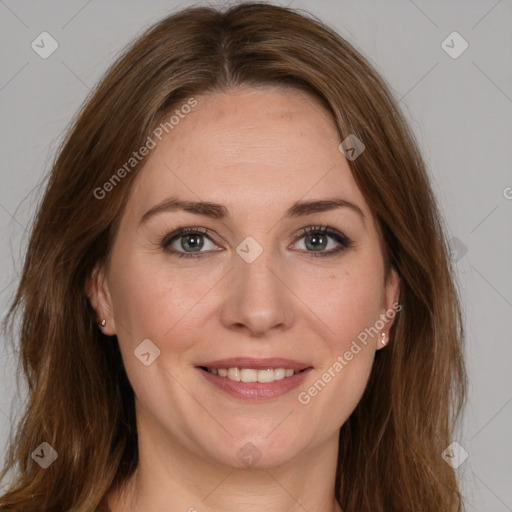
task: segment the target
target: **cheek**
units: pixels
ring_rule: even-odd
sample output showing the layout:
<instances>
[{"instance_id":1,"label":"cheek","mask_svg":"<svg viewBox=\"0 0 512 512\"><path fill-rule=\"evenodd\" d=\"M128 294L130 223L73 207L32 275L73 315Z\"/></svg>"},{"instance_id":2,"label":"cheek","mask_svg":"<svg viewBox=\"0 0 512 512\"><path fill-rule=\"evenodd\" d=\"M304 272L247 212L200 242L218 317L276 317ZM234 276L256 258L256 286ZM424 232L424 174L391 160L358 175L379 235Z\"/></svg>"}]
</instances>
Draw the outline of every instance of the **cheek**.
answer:
<instances>
[{"instance_id":1,"label":"cheek","mask_svg":"<svg viewBox=\"0 0 512 512\"><path fill-rule=\"evenodd\" d=\"M353 272L331 280L331 290L328 295L322 298L322 319L329 327L329 340L325 345L330 356L322 362L322 371L329 371L343 377L333 380L349 379L352 384L366 379L371 367L375 350L375 338L376 334L375 325L379 317L379 311L381 303L381 289L376 284L375 275ZM347 389L354 389L351 384Z\"/></svg>"},{"instance_id":2,"label":"cheek","mask_svg":"<svg viewBox=\"0 0 512 512\"><path fill-rule=\"evenodd\" d=\"M114 307L116 330L124 365L130 381L137 395L144 404L163 404L171 399L178 403L179 396L172 396L174 388L172 378L166 372L167 368L173 375L180 371L182 360L194 341L192 334L197 328L197 319L195 305L199 299L196 292L197 283L181 276L179 272L172 272L169 264L133 251L130 256L123 259L117 258L118 264L112 265L111 278L111 295ZM160 351L157 365L144 366L134 355L141 343L148 338ZM112 262L116 261L113 256Z\"/></svg>"},{"instance_id":3,"label":"cheek","mask_svg":"<svg viewBox=\"0 0 512 512\"><path fill-rule=\"evenodd\" d=\"M383 293L383 270L378 260L365 262L362 258L336 273L330 273L322 292L318 297L316 306L318 311L321 311L322 318L329 327L332 335L332 344L337 351L346 350L353 340L357 339L360 334L367 332L369 328L375 325L382 307ZM360 339L364 340L364 335L360 335Z\"/></svg>"},{"instance_id":4,"label":"cheek","mask_svg":"<svg viewBox=\"0 0 512 512\"><path fill-rule=\"evenodd\" d=\"M111 271L112 283L110 287L112 300L114 306L115 320L118 336L122 333L127 337L135 341L140 338L149 337L148 328L165 320L173 309L170 303L166 316L162 316L159 310L163 297L169 298L169 291L171 284L157 278L154 267L139 265L135 259L127 259L115 266L115 270Z\"/></svg>"},{"instance_id":5,"label":"cheek","mask_svg":"<svg viewBox=\"0 0 512 512\"><path fill-rule=\"evenodd\" d=\"M322 321L328 326L328 338L324 340L324 356L317 366L312 384L299 398L299 402L315 410L319 414L327 410L331 411L326 421L326 428L340 428L357 405L366 387L373 363L375 352L375 342L377 334L376 324L379 319L382 303L382 291L383 269L376 258L365 259L361 256L346 264L343 270L331 273L325 281L324 293L319 294L315 310L320 312Z\"/></svg>"},{"instance_id":6,"label":"cheek","mask_svg":"<svg viewBox=\"0 0 512 512\"><path fill-rule=\"evenodd\" d=\"M152 339L161 348L172 344L173 350L186 348L190 342L187 334L197 328L198 316L206 303L205 296L219 278L210 273L195 272L193 268L184 271L173 269L173 264L164 257L155 257L133 250L124 252L130 256L125 258L113 257L111 275L111 295L114 306L115 319L118 336L125 345L134 346L147 338Z\"/></svg>"}]
</instances>

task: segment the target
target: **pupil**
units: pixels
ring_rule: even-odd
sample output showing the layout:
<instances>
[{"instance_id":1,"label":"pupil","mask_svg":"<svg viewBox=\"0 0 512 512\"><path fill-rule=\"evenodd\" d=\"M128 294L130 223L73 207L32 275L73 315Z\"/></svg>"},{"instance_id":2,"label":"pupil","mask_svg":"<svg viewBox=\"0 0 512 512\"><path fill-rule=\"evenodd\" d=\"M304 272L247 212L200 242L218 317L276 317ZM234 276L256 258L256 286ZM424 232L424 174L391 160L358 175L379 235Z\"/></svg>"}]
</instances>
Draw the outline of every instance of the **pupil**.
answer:
<instances>
[{"instance_id":1,"label":"pupil","mask_svg":"<svg viewBox=\"0 0 512 512\"><path fill-rule=\"evenodd\" d=\"M310 240L309 245L306 241L306 246L310 245L314 250L318 249L320 245L321 247L320 248L324 248L325 242L325 236L321 234L313 234L309 240Z\"/></svg>"},{"instance_id":2,"label":"pupil","mask_svg":"<svg viewBox=\"0 0 512 512\"><path fill-rule=\"evenodd\" d=\"M204 244L204 240L203 242L201 235L188 235L186 238L186 242L189 246L189 248L194 249L201 249ZM182 241L182 248L187 249L183 243L183 238Z\"/></svg>"}]
</instances>

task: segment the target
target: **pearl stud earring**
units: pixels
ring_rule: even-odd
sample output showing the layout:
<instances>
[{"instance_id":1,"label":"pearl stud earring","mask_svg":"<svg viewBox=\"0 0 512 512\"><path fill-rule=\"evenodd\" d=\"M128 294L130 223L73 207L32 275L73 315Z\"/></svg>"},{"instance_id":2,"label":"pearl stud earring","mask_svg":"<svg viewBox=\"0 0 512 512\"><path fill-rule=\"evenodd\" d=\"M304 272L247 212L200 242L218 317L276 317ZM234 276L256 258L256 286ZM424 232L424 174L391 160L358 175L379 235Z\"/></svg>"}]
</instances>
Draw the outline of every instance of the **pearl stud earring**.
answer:
<instances>
[{"instance_id":1,"label":"pearl stud earring","mask_svg":"<svg viewBox=\"0 0 512 512\"><path fill-rule=\"evenodd\" d=\"M388 338L387 334L383 332L381 335L382 336L381 341L381 342L383 346L387 345L388 341L389 341Z\"/></svg>"}]
</instances>

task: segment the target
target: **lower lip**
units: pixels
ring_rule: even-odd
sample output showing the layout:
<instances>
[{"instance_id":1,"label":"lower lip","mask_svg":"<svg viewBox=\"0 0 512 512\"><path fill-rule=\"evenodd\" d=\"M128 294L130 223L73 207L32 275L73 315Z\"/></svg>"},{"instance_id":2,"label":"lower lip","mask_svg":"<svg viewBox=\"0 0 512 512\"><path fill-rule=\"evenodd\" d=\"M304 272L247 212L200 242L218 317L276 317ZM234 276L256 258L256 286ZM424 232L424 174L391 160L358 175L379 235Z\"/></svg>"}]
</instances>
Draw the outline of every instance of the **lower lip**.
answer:
<instances>
[{"instance_id":1,"label":"lower lip","mask_svg":"<svg viewBox=\"0 0 512 512\"><path fill-rule=\"evenodd\" d=\"M261 383L257 382L251 383L245 383L241 381L234 381L226 377L221 377L199 368L196 369L212 384L218 388L236 398L248 401L259 401L272 399L283 395L300 385L304 380L306 376L312 368L308 368L289 377L267 383Z\"/></svg>"}]
</instances>

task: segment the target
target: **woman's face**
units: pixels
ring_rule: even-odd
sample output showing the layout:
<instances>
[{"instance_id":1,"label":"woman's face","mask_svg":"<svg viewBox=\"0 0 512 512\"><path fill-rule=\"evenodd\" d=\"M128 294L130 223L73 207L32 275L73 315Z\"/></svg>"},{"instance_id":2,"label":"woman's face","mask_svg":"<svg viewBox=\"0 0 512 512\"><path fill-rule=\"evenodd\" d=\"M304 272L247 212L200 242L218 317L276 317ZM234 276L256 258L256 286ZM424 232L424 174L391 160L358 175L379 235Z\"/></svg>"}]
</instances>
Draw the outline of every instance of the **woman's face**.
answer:
<instances>
[{"instance_id":1,"label":"woman's face","mask_svg":"<svg viewBox=\"0 0 512 512\"><path fill-rule=\"evenodd\" d=\"M314 99L299 90L270 88L242 88L196 97L197 103L151 151L149 159L133 184L107 267L94 274L89 294L100 318L106 318L105 333L117 335L128 376L136 396L139 437L150 436L163 448L236 467L271 467L288 462L333 441L362 396L381 338L375 331L388 332L393 320L382 320L398 299L398 276L393 272L385 284L383 255L375 220L352 176L332 119ZM303 231L325 225L328 233ZM192 233L174 234L179 228L189 228ZM185 210L174 202L188 203Z\"/></svg>"}]
</instances>

